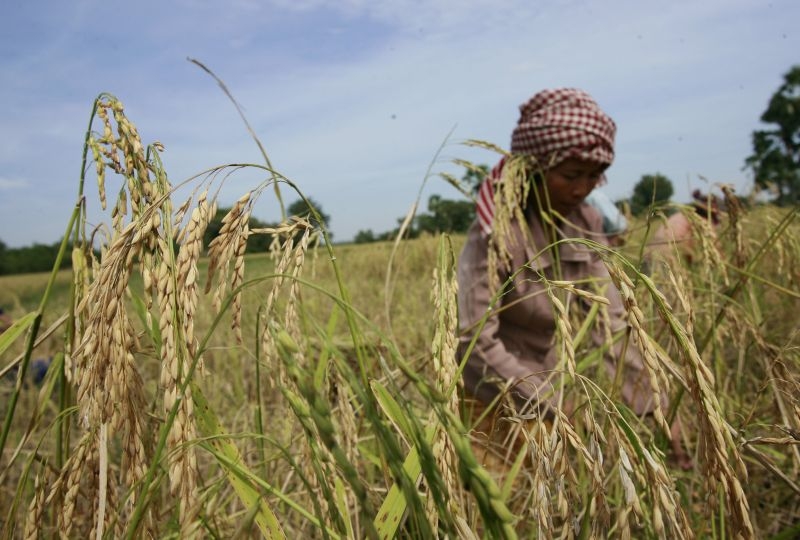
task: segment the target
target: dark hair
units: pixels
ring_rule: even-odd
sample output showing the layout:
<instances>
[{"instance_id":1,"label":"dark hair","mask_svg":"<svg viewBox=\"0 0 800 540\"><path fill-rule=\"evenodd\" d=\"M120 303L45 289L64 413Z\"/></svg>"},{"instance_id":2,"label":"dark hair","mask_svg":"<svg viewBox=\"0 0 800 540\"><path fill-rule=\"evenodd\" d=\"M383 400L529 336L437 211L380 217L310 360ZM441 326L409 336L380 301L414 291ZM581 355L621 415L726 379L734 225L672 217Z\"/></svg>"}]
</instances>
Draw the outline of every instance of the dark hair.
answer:
<instances>
[{"instance_id":1,"label":"dark hair","mask_svg":"<svg viewBox=\"0 0 800 540\"><path fill-rule=\"evenodd\" d=\"M538 168L532 171L529 171L527 177L533 184L538 185L544 183L544 172Z\"/></svg>"},{"instance_id":2,"label":"dark hair","mask_svg":"<svg viewBox=\"0 0 800 540\"><path fill-rule=\"evenodd\" d=\"M706 220L709 216L714 224L718 224L719 222L720 206L718 198L714 195L704 195L698 188L691 193L694 200L693 205L696 213Z\"/></svg>"}]
</instances>

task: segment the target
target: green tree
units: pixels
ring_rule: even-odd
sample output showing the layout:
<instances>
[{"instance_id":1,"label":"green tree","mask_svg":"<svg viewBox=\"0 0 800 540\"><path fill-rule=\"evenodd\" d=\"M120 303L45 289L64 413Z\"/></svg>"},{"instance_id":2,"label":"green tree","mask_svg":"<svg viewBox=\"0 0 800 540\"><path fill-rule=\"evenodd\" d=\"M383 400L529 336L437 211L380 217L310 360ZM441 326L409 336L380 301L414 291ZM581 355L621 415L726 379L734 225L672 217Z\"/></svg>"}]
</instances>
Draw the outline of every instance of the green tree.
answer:
<instances>
[{"instance_id":1,"label":"green tree","mask_svg":"<svg viewBox=\"0 0 800 540\"><path fill-rule=\"evenodd\" d=\"M356 234L354 238L354 243L358 244L365 243L371 243L377 241L375 234L370 228L366 230L359 230Z\"/></svg>"},{"instance_id":2,"label":"green tree","mask_svg":"<svg viewBox=\"0 0 800 540\"><path fill-rule=\"evenodd\" d=\"M410 237L414 237L422 233L430 233L434 234L442 232L457 233L463 233L467 231L475 218L475 208L473 200L455 200L445 199L435 194L429 197L427 208L428 212L416 215ZM460 185L468 190L468 194L463 188L458 190L467 195L476 195L482 182L490 172L489 166L484 164L468 166L461 180Z\"/></svg>"},{"instance_id":3,"label":"green tree","mask_svg":"<svg viewBox=\"0 0 800 540\"><path fill-rule=\"evenodd\" d=\"M449 232L466 232L475 217L475 210L473 201L461 201L444 199L439 195L431 195L428 201L428 213L419 214L415 219L415 227L418 233L426 232L430 233Z\"/></svg>"},{"instance_id":4,"label":"green tree","mask_svg":"<svg viewBox=\"0 0 800 540\"><path fill-rule=\"evenodd\" d=\"M481 184L490 171L490 167L485 164L480 164L473 168L467 168L462 178L462 183L469 188L472 194L476 195Z\"/></svg>"},{"instance_id":5,"label":"green tree","mask_svg":"<svg viewBox=\"0 0 800 540\"><path fill-rule=\"evenodd\" d=\"M0 275L5 275L7 272L6 268L7 266L6 258L7 256L7 247L5 243L0 239Z\"/></svg>"},{"instance_id":6,"label":"green tree","mask_svg":"<svg viewBox=\"0 0 800 540\"><path fill-rule=\"evenodd\" d=\"M324 227L327 231L329 228L330 216L324 212L321 205L313 199L308 196L307 200L299 199L290 204L287 208L287 215L292 216L297 216L303 218L307 218L312 225L317 228Z\"/></svg>"},{"instance_id":7,"label":"green tree","mask_svg":"<svg viewBox=\"0 0 800 540\"><path fill-rule=\"evenodd\" d=\"M752 133L753 154L745 160L746 167L753 171L755 185L762 189L772 189L776 191L775 203L783 205L788 204L797 204L800 200L800 65L796 65L784 77L784 82L771 98L767 107L761 117L763 123L775 125L774 129L758 130Z\"/></svg>"},{"instance_id":8,"label":"green tree","mask_svg":"<svg viewBox=\"0 0 800 540\"><path fill-rule=\"evenodd\" d=\"M214 216L210 221L204 233L203 242L206 250L213 239L218 236L222 228L223 222L223 218L230 212L231 208L218 208ZM263 252L267 251L271 241L271 236L266 234L260 234L256 235L252 235L248 238L247 249L247 253ZM268 227L271 225L251 217L249 223L249 228L254 229Z\"/></svg>"},{"instance_id":9,"label":"green tree","mask_svg":"<svg viewBox=\"0 0 800 540\"><path fill-rule=\"evenodd\" d=\"M656 206L668 202L674 193L672 182L665 176L659 173L643 175L638 183L634 186L633 193L630 202L631 213L634 215L640 215L652 205Z\"/></svg>"},{"instance_id":10,"label":"green tree","mask_svg":"<svg viewBox=\"0 0 800 540\"><path fill-rule=\"evenodd\" d=\"M45 272L50 271L55 263L61 243L60 241L50 245L36 243L30 246L18 248L8 248L4 243L0 242L0 275L9 275L13 274ZM71 257L64 257L61 262L60 269L71 267Z\"/></svg>"}]
</instances>

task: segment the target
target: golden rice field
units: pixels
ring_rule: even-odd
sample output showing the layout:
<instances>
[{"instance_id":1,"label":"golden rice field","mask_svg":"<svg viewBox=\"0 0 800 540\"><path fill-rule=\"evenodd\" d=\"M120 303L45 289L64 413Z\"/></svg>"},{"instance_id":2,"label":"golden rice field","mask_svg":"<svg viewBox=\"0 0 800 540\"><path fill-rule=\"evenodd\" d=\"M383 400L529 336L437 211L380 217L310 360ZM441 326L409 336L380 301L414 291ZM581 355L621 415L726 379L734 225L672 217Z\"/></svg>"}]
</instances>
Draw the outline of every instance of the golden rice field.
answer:
<instances>
[{"instance_id":1,"label":"golden rice field","mask_svg":"<svg viewBox=\"0 0 800 540\"><path fill-rule=\"evenodd\" d=\"M617 253L597 247L626 299L630 324L655 379L672 398L667 420L680 417L692 467L685 471L670 460L668 434L657 420L636 418L617 398L619 384L602 376L602 359L581 340L603 310L565 310L563 339L574 349L574 365L563 364L562 383L575 408L548 422L508 414L501 431L518 433L524 442L504 455L488 455L460 398L454 265L463 238L446 236L355 246L325 244L304 219L289 220L269 231L249 231L248 220L255 200L299 189L268 165L217 167L195 177L189 199L177 200L160 162L157 144L145 147L116 97L103 95L95 102L85 155L104 201L108 186L108 220L103 229L90 229L81 204L66 229L74 271L0 278L0 299L17 321L0 339L1 392L0 529L3 538L608 538L798 538L800 532L800 210L762 207L747 210L732 206L714 241L700 241L692 263L641 268L642 242L659 218L636 220L629 240ZM232 208L218 237L207 247L201 239L217 203L213 198L219 179L245 168L267 179L244 194ZM244 256L248 236L268 232L275 238L269 253ZM36 358L54 359L42 385L31 384L29 373Z\"/></svg>"}]
</instances>

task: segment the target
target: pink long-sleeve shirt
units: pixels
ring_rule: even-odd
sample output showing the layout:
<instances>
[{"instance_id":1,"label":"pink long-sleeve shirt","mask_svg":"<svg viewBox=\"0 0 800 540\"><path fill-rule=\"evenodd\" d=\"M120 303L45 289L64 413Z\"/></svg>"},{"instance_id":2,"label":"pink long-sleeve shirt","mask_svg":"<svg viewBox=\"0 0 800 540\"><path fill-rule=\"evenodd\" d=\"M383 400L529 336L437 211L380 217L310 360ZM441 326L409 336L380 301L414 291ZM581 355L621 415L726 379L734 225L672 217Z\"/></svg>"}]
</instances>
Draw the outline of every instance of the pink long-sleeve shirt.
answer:
<instances>
[{"instance_id":1,"label":"pink long-sleeve shirt","mask_svg":"<svg viewBox=\"0 0 800 540\"><path fill-rule=\"evenodd\" d=\"M553 249L543 249L549 245L539 218L529 211L527 224L531 232L532 242L518 242L512 249L513 270L527 266L515 278L512 285L492 308L465 366L463 377L466 391L485 403L491 402L505 383L513 383L512 394L519 408L531 403L553 404L557 398L556 387L546 379L557 366L559 360L554 341L556 329L555 312L540 275L553 279L572 281L592 280L611 302L608 308L612 331L624 330L627 326L621 298L603 262L593 250L578 243L561 243L558 247L559 273L554 262ZM490 308L493 294L490 289L488 275L488 237L476 221L470 229L458 263L460 350L459 359L463 358L480 322ZM637 347L632 341L625 348L624 382L621 390L624 401L639 415L653 409L652 395ZM564 225L561 232L565 238L584 238L605 244L600 214L584 203L567 218L574 226ZM604 361L612 381L622 348L618 340L615 345L610 344ZM603 347L606 333L597 328L592 332L594 346ZM514 272L500 271L500 283L504 281ZM522 239L520 225L515 223L518 238ZM578 287L592 287L584 283Z\"/></svg>"}]
</instances>

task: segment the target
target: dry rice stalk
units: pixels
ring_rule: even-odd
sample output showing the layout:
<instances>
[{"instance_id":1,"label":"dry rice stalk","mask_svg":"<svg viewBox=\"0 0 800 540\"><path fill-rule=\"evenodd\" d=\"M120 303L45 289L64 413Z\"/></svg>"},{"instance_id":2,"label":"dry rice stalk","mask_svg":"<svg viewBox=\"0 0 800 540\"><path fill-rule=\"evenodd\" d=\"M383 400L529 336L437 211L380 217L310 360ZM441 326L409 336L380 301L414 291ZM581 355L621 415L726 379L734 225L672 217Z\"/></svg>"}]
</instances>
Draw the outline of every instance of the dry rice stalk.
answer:
<instances>
[{"instance_id":1,"label":"dry rice stalk","mask_svg":"<svg viewBox=\"0 0 800 540\"><path fill-rule=\"evenodd\" d=\"M658 361L658 355L650 337L644 329L645 317L638 305L634 292L634 285L628 276L616 265L612 262L604 259L610 275L622 298L623 304L628 314L628 321L634 332L634 341L639 347L648 377L654 406L654 418L665 433L670 433L670 428L665 419L662 404L662 396L669 390L669 382L661 365Z\"/></svg>"},{"instance_id":2,"label":"dry rice stalk","mask_svg":"<svg viewBox=\"0 0 800 540\"><path fill-rule=\"evenodd\" d=\"M800 380L797 375L789 366L792 366L791 352L769 345L760 333L754 332L754 340L762 352L759 356L764 364L765 371L768 375L769 384L773 391L773 397L783 423L782 429L786 432L796 434L800 433L800 393ZM794 476L797 477L800 466L800 446L792 445L789 450L792 456L793 470Z\"/></svg>"},{"instance_id":3,"label":"dry rice stalk","mask_svg":"<svg viewBox=\"0 0 800 540\"><path fill-rule=\"evenodd\" d=\"M97 508L95 508L95 519L90 538L95 539L111 536L115 538L121 538L123 535L123 522L117 510L120 502L118 495L120 491L116 476L112 474L108 474L106 479L101 478L100 484L101 488L105 485L105 492L101 489L100 493L97 500ZM100 470L108 469L102 465L103 458L102 449L101 450L100 458L101 463Z\"/></svg>"},{"instance_id":4,"label":"dry rice stalk","mask_svg":"<svg viewBox=\"0 0 800 540\"><path fill-rule=\"evenodd\" d=\"M518 242L531 244L530 232L527 227L520 227L523 237L518 239L513 223L526 224L524 210L528 200L532 183L528 180L530 172L536 170L537 166L535 159L529 156L509 156L503 168L501 179L494 186L494 215L492 223L492 231L489 237L488 250L489 285L491 290L496 291L499 286L499 276L498 269L503 268L510 270L512 265L511 250Z\"/></svg>"},{"instance_id":5,"label":"dry rice stalk","mask_svg":"<svg viewBox=\"0 0 800 540\"><path fill-rule=\"evenodd\" d=\"M605 494L605 479L603 471L603 455L599 441L602 436L586 408L583 414L590 430L594 430L594 435L590 435L590 447L586 446L566 414L560 409L554 409L552 422L545 421L540 417L523 423L523 433L529 445L532 470L530 497L530 502L523 505L527 523L536 525L536 536L542 538L553 538L560 529L560 538L575 538L581 512L588 512L591 517L589 521L591 538L602 538L608 530L608 507ZM586 467L590 476L590 486L579 482L576 464Z\"/></svg>"},{"instance_id":6,"label":"dry rice stalk","mask_svg":"<svg viewBox=\"0 0 800 540\"><path fill-rule=\"evenodd\" d=\"M300 277L311 237L315 234L312 226L307 220L292 216L288 221L274 227L252 230L250 234L268 234L272 236L270 255L276 261L272 286L262 307L265 325L261 334L263 358L271 375L269 382L283 392L295 414L304 409L301 403L292 401L295 387L306 399L309 389L297 388L296 382L287 376L286 362L280 360L275 336L277 327L295 343L304 344L306 340L301 331L298 310L300 299ZM324 480L331 476L329 471L320 476L320 467L328 468L333 458L327 445L310 444L303 447L305 458L298 461L304 477L308 479L310 490L309 494L321 508L323 516L331 516L335 509L331 506L333 499L328 494L329 482ZM332 384L338 384L337 402L344 415L337 419L343 422L344 432L348 434L348 440L342 443L341 461L352 463L351 457L355 455L358 436L354 415L347 391L348 386L344 381L336 380ZM304 354L308 347L298 346L292 354L292 365L301 370L313 370ZM278 320L277 303L287 281L286 304L283 308L282 328ZM308 435L320 428L309 424L307 428ZM336 530L335 520L331 517L327 524ZM364 493L357 497L362 503ZM334 420L329 418L324 425ZM281 414L276 409L273 414Z\"/></svg>"},{"instance_id":7,"label":"dry rice stalk","mask_svg":"<svg viewBox=\"0 0 800 540\"><path fill-rule=\"evenodd\" d=\"M550 433L553 471L556 476L556 509L565 529L569 528L578 515L578 510L583 503L580 496L585 495L590 496L588 508L583 510L591 512L598 504L603 505L604 498L602 480L596 476L601 475L600 464L594 458L563 411L558 410ZM579 493L576 488L580 485L574 465L577 462L583 464L591 472L593 477L591 484L594 489L589 493ZM577 455L577 460L570 459L567 446L571 446ZM597 520L597 525L601 525L601 520ZM567 531L562 531L563 538Z\"/></svg>"},{"instance_id":8,"label":"dry rice stalk","mask_svg":"<svg viewBox=\"0 0 800 540\"><path fill-rule=\"evenodd\" d=\"M196 438L196 426L193 413L193 402L190 386L186 384L181 394L191 359L183 335L182 308L176 290L178 280L176 263L172 263L171 243L159 237L159 253L156 259L161 261L156 276L158 307L160 312L159 327L162 338L160 356L162 361L161 382L164 389L164 410L168 415L177 401L179 406L167 438L167 448L169 452L169 469L170 493L179 498L181 535L194 535L195 518L200 507L196 492L198 472L195 447L190 443Z\"/></svg>"},{"instance_id":9,"label":"dry rice stalk","mask_svg":"<svg viewBox=\"0 0 800 540\"><path fill-rule=\"evenodd\" d=\"M273 228L253 229L252 234L271 234L273 239L270 248L270 254L275 262L274 278L269 292L263 306L263 311L268 324L276 317L277 303L286 275L298 276L302 266L309 241L311 226L309 222L293 216L290 220ZM262 332L262 348L265 360L271 368L275 370L270 382L280 385L286 384L286 378L283 364L277 360L276 345L273 338L273 332L266 330ZM285 313L284 322L292 337L300 338L294 302L297 298L297 281L292 279L290 295L294 294L287 307ZM301 235L298 245L295 245L295 238L297 234Z\"/></svg>"},{"instance_id":10,"label":"dry rice stalk","mask_svg":"<svg viewBox=\"0 0 800 540\"><path fill-rule=\"evenodd\" d=\"M560 410L556 415L550 434L550 448L551 462L555 479L555 510L562 523L569 523L570 511L570 500L573 494L570 488L578 484L574 471L571 466L567 449L567 441L572 437L573 443L577 441L578 447L582 447L577 436L569 437L575 434L569 423L561 420Z\"/></svg>"},{"instance_id":11,"label":"dry rice stalk","mask_svg":"<svg viewBox=\"0 0 800 540\"><path fill-rule=\"evenodd\" d=\"M182 536L193 536L197 531L196 516L200 509L196 491L198 473L196 451L192 443L197 437L191 390L186 380L187 372L197 353L194 334L193 317L197 302L197 261L202 245L202 236L209 219L209 205L203 192L184 231L172 233L172 203L166 195L161 197L165 219L160 219L159 208L152 205L144 216L145 225L134 234L134 241L141 239L145 248L141 254L145 289L154 289L157 301L161 367L160 381L164 392L164 411L169 415L177 402L177 411L167 437L167 445L169 464L170 493L179 498L179 517ZM173 249L173 237L184 240L176 257ZM159 189L169 189L166 179L159 173Z\"/></svg>"},{"instance_id":12,"label":"dry rice stalk","mask_svg":"<svg viewBox=\"0 0 800 540\"><path fill-rule=\"evenodd\" d=\"M248 222L249 218L249 211L247 215L248 220L243 220L241 232L236 239L236 243L233 250L233 273L231 281L231 289L236 290L244 281L245 260L244 256L246 251L249 228ZM234 294L231 306L232 319L231 326L237 344L241 344L243 340L242 335L242 292L239 291Z\"/></svg>"},{"instance_id":13,"label":"dry rice stalk","mask_svg":"<svg viewBox=\"0 0 800 540\"><path fill-rule=\"evenodd\" d=\"M298 338L300 333L298 312L297 307L300 301L300 283L298 279L300 277L313 228L308 221L300 219L296 221L296 227L300 231L299 238L294 238L295 246L293 251L292 264L290 271L291 277L287 304L285 310L284 323L285 327L290 334Z\"/></svg>"},{"instance_id":14,"label":"dry rice stalk","mask_svg":"<svg viewBox=\"0 0 800 540\"><path fill-rule=\"evenodd\" d=\"M618 445L619 458L618 471L623 491L624 503L617 511L617 523L618 533L621 538L626 540L631 538L631 529L633 525L629 516L633 515L637 519L641 519L643 514L636 488L632 479L634 471L630 461L628 453L622 445Z\"/></svg>"},{"instance_id":15,"label":"dry rice stalk","mask_svg":"<svg viewBox=\"0 0 800 540\"><path fill-rule=\"evenodd\" d=\"M90 483L90 489L83 492L88 502L98 493L97 504L92 506L92 521L97 524L96 533L101 534L106 517L119 521L107 502L116 498L107 488L117 484L110 473L107 457L107 430L109 426L123 437L128 468L120 471L129 489L140 479L147 462L145 446L142 441L143 427L139 422L143 402L142 385L133 361L132 351L134 347L133 333L123 305L134 256L153 219L146 217L126 225L123 218L127 213L127 195L122 189L112 215L115 236L110 247L104 250L102 263L98 263L90 253L93 271L90 275L86 253L74 250L76 303L74 321L74 343L67 343L66 366L67 379L76 382L80 426L86 430L77 452L70 457L51 493L51 499L64 488L65 492L59 514L60 529L67 537L71 529L81 481ZM97 114L103 123L103 134L101 138L89 137L89 145L95 159L101 200L105 207L104 168L108 166L126 175L128 187L138 189L149 183L149 170L138 135L126 118L121 104L110 95L97 100ZM113 111L120 139L114 138L108 111ZM136 211L133 216L140 219L141 213ZM126 163L123 167L120 152ZM139 200L131 193L131 200Z\"/></svg>"},{"instance_id":16,"label":"dry rice stalk","mask_svg":"<svg viewBox=\"0 0 800 540\"><path fill-rule=\"evenodd\" d=\"M532 460L533 470L531 496L531 502L527 510L530 520L537 524L537 536L546 539L553 538L553 533L555 529L553 518L556 512L552 505L552 496L551 487L555 487L552 480L554 473L552 438L548 436L548 429L540 417L531 422L531 427L523 431L529 446L529 451Z\"/></svg>"},{"instance_id":17,"label":"dry rice stalk","mask_svg":"<svg viewBox=\"0 0 800 540\"><path fill-rule=\"evenodd\" d=\"M597 303L605 305L611 304L607 297L587 290L576 287L574 282L559 280L547 280L547 284L552 287L558 288L576 296L584 299L591 303Z\"/></svg>"},{"instance_id":18,"label":"dry rice stalk","mask_svg":"<svg viewBox=\"0 0 800 540\"><path fill-rule=\"evenodd\" d=\"M183 337L187 351L192 358L197 357L197 345L194 330L194 318L198 301L197 283L198 277L198 267L197 263L201 253L204 233L211 218L210 211L210 206L207 200L207 192L203 192L200 196L197 203L185 228L184 241L180 248L176 261L178 284L178 304L182 307L183 315Z\"/></svg>"},{"instance_id":19,"label":"dry rice stalk","mask_svg":"<svg viewBox=\"0 0 800 540\"><path fill-rule=\"evenodd\" d=\"M659 313L669 326L684 361L686 380L689 392L698 410L697 420L699 425L698 433L700 454L704 461L708 493L716 493L719 486L725 496L736 537L749 538L755 536L749 514L749 505L741 485L739 478L747 479L747 472L726 420L724 419L714 386L713 375L700 357L693 338L679 323L670 309L663 303L656 302ZM655 286L647 276L640 276L651 294L655 290ZM684 291L677 289L676 294L683 295ZM685 298L681 298L682 304L689 301ZM733 468L730 464L729 460L733 461Z\"/></svg>"},{"instance_id":20,"label":"dry rice stalk","mask_svg":"<svg viewBox=\"0 0 800 540\"><path fill-rule=\"evenodd\" d=\"M213 298L213 305L215 312L219 312L226 293L230 276L230 264L233 260L233 276L230 280L232 290L240 285L243 279L244 269L244 254L249 233L249 223L252 201L250 191L238 199L226 216L222 219L222 226L218 236L211 241L208 250L209 260L208 273L205 291L209 293L214 276L218 271L217 284ZM232 306L233 320L232 325L237 341L241 343L241 292L237 292L234 296Z\"/></svg>"},{"instance_id":21,"label":"dry rice stalk","mask_svg":"<svg viewBox=\"0 0 800 540\"><path fill-rule=\"evenodd\" d=\"M144 148L136 128L125 116L122 104L119 100L113 100L110 105L116 122L119 138L117 143L124 158L123 173L126 177L128 182L127 186L131 197L132 214L135 216L140 214L140 206L144 207L148 203L153 201L156 194L150 179L150 168L145 156Z\"/></svg>"},{"instance_id":22,"label":"dry rice stalk","mask_svg":"<svg viewBox=\"0 0 800 540\"><path fill-rule=\"evenodd\" d=\"M147 310L147 326L152 328L152 317L150 311L153 306L153 299L157 291L155 284L157 276L158 261L156 255L157 242L153 243L149 237L146 241L147 245L142 247L141 251L138 253L139 261L139 267L143 282L143 300ZM156 211L151 219L151 229L158 232L162 221Z\"/></svg>"},{"instance_id":23,"label":"dry rice stalk","mask_svg":"<svg viewBox=\"0 0 800 540\"><path fill-rule=\"evenodd\" d=\"M287 301L284 307L284 330L300 347L294 352L293 359L297 368L310 371L313 369L305 353L308 347L303 345L306 340L300 329L298 310L298 304L300 300L300 284L298 278L301 273L312 230L312 226L306 219L294 218L290 227L283 232L286 238L284 255L289 253L289 257L282 257L282 261L288 266L283 268L281 273L287 272L290 276ZM316 491L323 487L321 480L313 469L312 461L322 459L323 465L327 470L328 463L335 460L330 446L326 444L314 449L309 446L303 447L308 457L300 462L303 472L310 482L312 488ZM328 515L332 509L329 497L319 497L314 492L309 495L317 497L324 515ZM317 431L328 426L333 427L330 421L322 422L315 420ZM317 407L311 407L312 419L319 411ZM319 405L327 410L328 404L320 398ZM346 452L342 452L344 462L351 464ZM355 495L358 502L363 504L363 496ZM308 389L298 388L302 393L305 389L305 396L308 400ZM341 446L337 440L336 448L341 451ZM334 527L334 523L329 520L328 525ZM328 437L333 438L333 431ZM268 318L271 313L267 310ZM274 309L273 303L270 309Z\"/></svg>"},{"instance_id":24,"label":"dry rice stalk","mask_svg":"<svg viewBox=\"0 0 800 540\"><path fill-rule=\"evenodd\" d=\"M673 272L670 267L666 267L667 277L672 286L672 290L676 292L675 296L682 309L682 313L686 314L684 326L687 334L692 335L694 331L695 319L695 312L692 305L688 300L692 295L692 283L685 281L683 272Z\"/></svg>"},{"instance_id":25,"label":"dry rice stalk","mask_svg":"<svg viewBox=\"0 0 800 540\"><path fill-rule=\"evenodd\" d=\"M558 350L559 364L562 362L566 365L566 370L573 379L575 376L575 350L572 338L572 329L565 305L554 293L551 287L547 287L546 290L555 311L556 333L556 341L560 345ZM568 296L566 300L567 305L572 305ZM563 372L559 365L556 370Z\"/></svg>"},{"instance_id":26,"label":"dry rice stalk","mask_svg":"<svg viewBox=\"0 0 800 540\"><path fill-rule=\"evenodd\" d=\"M133 217L141 215L147 202L151 202L156 195L150 177L150 169L141 140L135 127L126 117L122 103L112 95L104 94L96 102L96 112L103 125L103 135L91 136L88 142L94 158L98 180L98 186L102 209L106 208L105 181L105 168L110 167L114 172L124 175ZM122 227L122 217L126 214L126 197L122 196L118 201L114 222L115 226ZM116 126L116 137L111 119L112 115ZM121 227L114 230L120 231Z\"/></svg>"},{"instance_id":27,"label":"dry rice stalk","mask_svg":"<svg viewBox=\"0 0 800 540\"><path fill-rule=\"evenodd\" d=\"M691 224L692 229L693 255L699 255L701 274L708 285L720 283L713 278L718 274L724 285L729 286L729 280L723 256L721 252L715 229L709 218L704 218L692 209L685 209L683 212Z\"/></svg>"},{"instance_id":28,"label":"dry rice stalk","mask_svg":"<svg viewBox=\"0 0 800 540\"><path fill-rule=\"evenodd\" d=\"M723 193L726 211L728 219L730 235L734 248L734 261L737 267L742 268L746 265L746 255L744 247L744 239L742 221L742 206L732 186L727 184L720 184L719 187Z\"/></svg>"},{"instance_id":29,"label":"dry rice stalk","mask_svg":"<svg viewBox=\"0 0 800 540\"><path fill-rule=\"evenodd\" d=\"M591 482L591 491L592 497L588 507L584 510L589 513L591 526L590 537L595 538L601 538L608 529L610 522L610 511L606 495L605 478L603 467L605 462L604 451L608 444L602 428L597 424L591 410L591 403L583 409L583 426L586 431L587 444L585 450L588 457L584 462L589 471Z\"/></svg>"},{"instance_id":30,"label":"dry rice stalk","mask_svg":"<svg viewBox=\"0 0 800 540\"><path fill-rule=\"evenodd\" d=\"M287 265L281 271L290 274L287 303L284 308L284 329L300 347L294 353L294 361L299 369L306 370L312 370L305 352L307 348L302 345L306 341L300 330L299 317L297 307L300 300L300 285L297 279L300 275L303 266L312 228L308 221L297 218L292 221L292 225L283 232L286 237L284 248L289 257L282 257L282 261ZM322 459L326 468L328 463L334 459L328 446L324 444L315 450L307 445L304 449L307 454L307 458L301 461L301 466L312 487L315 491L322 488L321 479L314 473L313 466L309 464L314 460ZM331 501L326 497L318 497L324 515L328 515L331 510ZM329 425L330 421L322 423L315 421L317 430ZM313 417L318 411L312 407L311 412ZM352 463L347 456L344 461ZM329 521L328 526L334 526L333 522ZM328 403L320 401L326 408ZM312 492L310 496L319 496ZM274 304L270 307L274 310ZM306 389L306 400L308 395ZM344 457L348 455L343 452Z\"/></svg>"},{"instance_id":31,"label":"dry rice stalk","mask_svg":"<svg viewBox=\"0 0 800 540\"><path fill-rule=\"evenodd\" d=\"M625 420L615 411L616 420L610 423L611 431L617 444L619 455L618 471L620 476L626 505L618 515L618 524L622 537L630 538L633 525L628 517L633 514L638 519L647 519L653 530L659 538L693 538L691 527L686 518L671 480L662 463L656 460L633 431L625 425ZM649 504L645 506L648 516L643 511L635 483L640 483L640 490L648 494Z\"/></svg>"},{"instance_id":32,"label":"dry rice stalk","mask_svg":"<svg viewBox=\"0 0 800 540\"><path fill-rule=\"evenodd\" d=\"M458 365L456 358L457 304L457 284L451 246L445 246L443 238L439 250L439 263L433 272L433 285L431 297L436 314L436 321L431 348L434 372L436 377L435 388L444 395L451 392L447 405L454 415L459 413L459 399L454 387L461 382L455 378ZM449 509L454 518L464 517L464 501L458 500L461 490L457 480L457 459L453 445L444 431L438 431L433 442L433 453L440 469L446 494L450 494ZM431 496L427 501L426 508L432 528L436 529L438 519L435 502Z\"/></svg>"},{"instance_id":33,"label":"dry rice stalk","mask_svg":"<svg viewBox=\"0 0 800 540\"><path fill-rule=\"evenodd\" d=\"M34 495L29 505L25 520L23 536L24 540L36 540L42 536L42 530L46 496L48 485L48 469L45 465L36 476L34 484Z\"/></svg>"},{"instance_id":34,"label":"dry rice stalk","mask_svg":"<svg viewBox=\"0 0 800 540\"><path fill-rule=\"evenodd\" d=\"M125 488L129 489L136 485L144 478L152 453L152 444L149 440L148 433L151 427L147 425L145 416L140 413L145 409L143 382L136 367L136 362L132 353L129 349L125 354L117 377L120 392L112 392L112 396L116 394L120 400L120 406L112 419L112 427L115 432L120 434L122 438L122 461L120 469L121 483ZM126 512L132 510L137 500L136 492L132 492L126 503ZM128 340L134 340L129 326ZM112 492L112 498L116 495Z\"/></svg>"},{"instance_id":35,"label":"dry rice stalk","mask_svg":"<svg viewBox=\"0 0 800 540\"><path fill-rule=\"evenodd\" d=\"M355 463L360 457L357 445L359 441L358 424L359 423L353 403L354 398L350 389L349 383L344 377L339 370L332 369L332 385L336 390L335 401L336 417L339 427L339 431L341 438L341 444L349 461Z\"/></svg>"},{"instance_id":36,"label":"dry rice stalk","mask_svg":"<svg viewBox=\"0 0 800 540\"><path fill-rule=\"evenodd\" d=\"M95 472L97 468L98 455L96 446L97 440L96 435L90 432L86 432L62 470L57 480L53 483L46 501L46 505L57 499L61 504L57 517L57 528L61 538L72 538L72 529L76 522L74 518L79 501L79 492L81 492L86 501L93 501L97 486ZM85 520L80 520L79 524L84 525ZM88 533L87 529L80 532Z\"/></svg>"},{"instance_id":37,"label":"dry rice stalk","mask_svg":"<svg viewBox=\"0 0 800 540\"><path fill-rule=\"evenodd\" d=\"M121 484L130 489L142 479L149 462L149 446L145 441L146 427L141 413L145 403L143 387L133 354L136 348L134 331L124 306L125 296L133 262L131 256L134 249L135 224L130 224L107 250L83 301L78 306L76 320L86 319L85 327L73 355L75 365L80 424L94 440L93 447L101 450L105 444L104 431L109 426L114 435L123 438L123 467L120 471ZM101 481L100 490L108 496L109 470L106 460L99 460L100 469L96 471ZM129 509L135 504L136 494L132 493L128 502ZM107 508L102 496L97 510ZM111 478L111 485L120 484ZM102 520L104 516L94 516Z\"/></svg>"},{"instance_id":38,"label":"dry rice stalk","mask_svg":"<svg viewBox=\"0 0 800 540\"><path fill-rule=\"evenodd\" d=\"M111 214L112 222L112 229L115 231L121 231L124 227L125 221L127 214L127 198L125 190L120 190L116 205L114 207Z\"/></svg>"}]
</instances>

